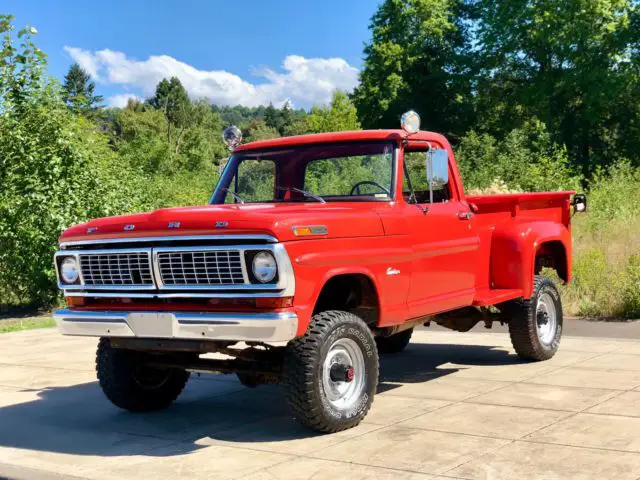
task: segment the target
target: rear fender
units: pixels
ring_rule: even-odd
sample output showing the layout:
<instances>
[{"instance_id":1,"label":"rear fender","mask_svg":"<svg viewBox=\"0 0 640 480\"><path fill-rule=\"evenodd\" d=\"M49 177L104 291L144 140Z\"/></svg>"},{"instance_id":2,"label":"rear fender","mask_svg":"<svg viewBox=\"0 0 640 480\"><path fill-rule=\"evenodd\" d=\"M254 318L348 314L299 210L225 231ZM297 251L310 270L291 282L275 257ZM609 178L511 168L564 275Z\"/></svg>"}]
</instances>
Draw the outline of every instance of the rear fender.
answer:
<instances>
[{"instance_id":1,"label":"rear fender","mask_svg":"<svg viewBox=\"0 0 640 480\"><path fill-rule=\"evenodd\" d=\"M525 221L509 223L503 226L497 226L492 235L490 259L490 284L492 289L521 289L525 298L530 298L532 294L534 277L536 270L536 257L539 251L545 251L545 245L552 241L557 246L553 250L564 265L556 265L557 270L565 282L569 283L571 275L571 239L570 232L563 224L547 221Z\"/></svg>"}]
</instances>

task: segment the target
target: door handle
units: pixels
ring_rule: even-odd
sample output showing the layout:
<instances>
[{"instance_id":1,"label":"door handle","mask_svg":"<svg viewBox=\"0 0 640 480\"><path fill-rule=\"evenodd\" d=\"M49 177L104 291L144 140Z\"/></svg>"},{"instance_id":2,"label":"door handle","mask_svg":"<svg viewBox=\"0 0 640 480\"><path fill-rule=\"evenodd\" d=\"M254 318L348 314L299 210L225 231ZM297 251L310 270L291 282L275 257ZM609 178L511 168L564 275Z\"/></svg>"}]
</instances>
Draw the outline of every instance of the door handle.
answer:
<instances>
[{"instance_id":1,"label":"door handle","mask_svg":"<svg viewBox=\"0 0 640 480\"><path fill-rule=\"evenodd\" d=\"M457 215L460 220L470 220L473 216L474 214L471 212L459 212Z\"/></svg>"}]
</instances>

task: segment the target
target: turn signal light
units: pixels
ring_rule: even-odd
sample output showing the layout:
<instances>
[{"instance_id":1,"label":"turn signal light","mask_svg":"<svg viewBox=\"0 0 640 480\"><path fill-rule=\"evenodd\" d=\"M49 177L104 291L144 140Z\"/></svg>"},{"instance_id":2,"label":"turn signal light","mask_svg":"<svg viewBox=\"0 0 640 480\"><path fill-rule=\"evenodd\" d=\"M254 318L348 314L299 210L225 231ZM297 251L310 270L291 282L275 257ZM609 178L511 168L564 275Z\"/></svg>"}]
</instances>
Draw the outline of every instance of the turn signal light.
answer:
<instances>
[{"instance_id":1,"label":"turn signal light","mask_svg":"<svg viewBox=\"0 0 640 480\"><path fill-rule=\"evenodd\" d=\"M272 309L293 307L293 297L280 297L270 298L256 298L255 301L256 308L270 308Z\"/></svg>"},{"instance_id":2,"label":"turn signal light","mask_svg":"<svg viewBox=\"0 0 640 480\"><path fill-rule=\"evenodd\" d=\"M85 304L85 298L83 297L65 297L65 298L67 305L71 307L76 306L84 306Z\"/></svg>"},{"instance_id":3,"label":"turn signal light","mask_svg":"<svg viewBox=\"0 0 640 480\"><path fill-rule=\"evenodd\" d=\"M301 226L293 227L293 232L295 236L306 236L323 235L327 235L328 231L327 227L322 225L316 226Z\"/></svg>"}]
</instances>

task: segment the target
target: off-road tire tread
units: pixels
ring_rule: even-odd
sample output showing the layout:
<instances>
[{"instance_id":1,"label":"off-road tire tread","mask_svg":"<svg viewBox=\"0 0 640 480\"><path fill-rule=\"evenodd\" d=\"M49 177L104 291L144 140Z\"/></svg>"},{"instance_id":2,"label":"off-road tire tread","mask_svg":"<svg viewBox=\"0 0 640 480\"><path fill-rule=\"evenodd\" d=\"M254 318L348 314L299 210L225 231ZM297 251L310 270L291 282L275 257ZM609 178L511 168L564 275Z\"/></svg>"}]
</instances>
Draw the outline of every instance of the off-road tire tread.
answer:
<instances>
[{"instance_id":1,"label":"off-road tire tread","mask_svg":"<svg viewBox=\"0 0 640 480\"><path fill-rule=\"evenodd\" d=\"M537 275L534 280L533 294L529 300L522 299L509 302L504 306L511 315L509 323L509 331L512 345L518 356L524 359L532 361L542 361L547 360L553 357L558 349L563 323L563 312L560 304L557 313L558 328L560 329L560 333L551 348L546 348L539 342L536 327L536 307L538 296L543 287L550 285L557 293L557 288L552 280L545 276Z\"/></svg>"},{"instance_id":2,"label":"off-road tire tread","mask_svg":"<svg viewBox=\"0 0 640 480\"><path fill-rule=\"evenodd\" d=\"M293 340L289 343L285 353L283 383L285 387L285 395L294 415L299 422L310 429L326 433L334 433L354 427L360 423L369 410L373 401L373 393L370 400L360 415L356 416L350 421L338 421L325 418L321 411L321 401L316 397L314 387L317 380L314 374L314 366L322 360L318 358L321 351L321 344L334 328L345 322L357 324L364 332L368 332L371 337L372 346L375 350L375 341L368 327L364 321L355 315L344 311L330 310L314 315L309 327L304 335ZM377 351L374 351L375 363L375 385L377 385L379 366Z\"/></svg>"},{"instance_id":3,"label":"off-road tire tread","mask_svg":"<svg viewBox=\"0 0 640 480\"><path fill-rule=\"evenodd\" d=\"M411 328L387 337L375 337L376 344L379 354L394 354L403 351L409 344L414 329Z\"/></svg>"},{"instance_id":4,"label":"off-road tire tread","mask_svg":"<svg viewBox=\"0 0 640 480\"><path fill-rule=\"evenodd\" d=\"M172 370L170 376L164 384L155 389L144 389L137 384L131 373L138 355L144 355L144 353L111 348L108 338L101 338L98 345L96 356L96 371L101 388L109 400L115 405L123 409L133 412L144 412L163 409L171 405L177 398L184 388L190 376L190 372L178 369Z\"/></svg>"}]
</instances>

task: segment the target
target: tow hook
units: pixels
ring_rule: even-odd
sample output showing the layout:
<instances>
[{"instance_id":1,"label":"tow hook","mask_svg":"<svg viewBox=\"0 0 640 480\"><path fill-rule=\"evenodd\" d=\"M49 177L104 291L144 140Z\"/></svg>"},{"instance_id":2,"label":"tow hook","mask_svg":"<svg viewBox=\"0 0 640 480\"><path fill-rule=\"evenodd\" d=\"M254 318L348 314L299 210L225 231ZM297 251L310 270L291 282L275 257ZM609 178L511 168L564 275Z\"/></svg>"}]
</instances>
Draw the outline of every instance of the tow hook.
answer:
<instances>
[{"instance_id":1,"label":"tow hook","mask_svg":"<svg viewBox=\"0 0 640 480\"><path fill-rule=\"evenodd\" d=\"M330 373L330 377L333 382L349 382L353 381L355 374L355 369L351 366L347 366L337 363L336 363L331 366Z\"/></svg>"}]
</instances>

